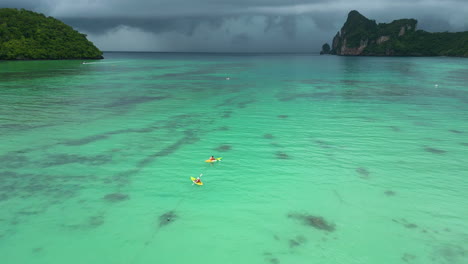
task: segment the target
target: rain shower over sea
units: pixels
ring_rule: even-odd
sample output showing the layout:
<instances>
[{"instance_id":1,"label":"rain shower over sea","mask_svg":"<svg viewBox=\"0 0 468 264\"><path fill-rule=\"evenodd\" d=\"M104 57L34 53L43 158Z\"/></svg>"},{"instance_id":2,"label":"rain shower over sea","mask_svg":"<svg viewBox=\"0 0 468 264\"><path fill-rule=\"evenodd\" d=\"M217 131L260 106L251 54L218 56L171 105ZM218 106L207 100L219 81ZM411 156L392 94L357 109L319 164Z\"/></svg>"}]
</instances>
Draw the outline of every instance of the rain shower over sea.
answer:
<instances>
[{"instance_id":1,"label":"rain shower over sea","mask_svg":"<svg viewBox=\"0 0 468 264\"><path fill-rule=\"evenodd\" d=\"M104 53L105 60L96 61L26 61L0 62L0 257L3 264L64 264L100 263L119 264L172 263L235 264L239 263L272 264L303 263L468 264L468 60L460 58L360 57L321 56L306 54ZM189 178L201 175L203 186L194 185ZM223 159L213 163L204 162L212 155Z\"/></svg>"}]
</instances>

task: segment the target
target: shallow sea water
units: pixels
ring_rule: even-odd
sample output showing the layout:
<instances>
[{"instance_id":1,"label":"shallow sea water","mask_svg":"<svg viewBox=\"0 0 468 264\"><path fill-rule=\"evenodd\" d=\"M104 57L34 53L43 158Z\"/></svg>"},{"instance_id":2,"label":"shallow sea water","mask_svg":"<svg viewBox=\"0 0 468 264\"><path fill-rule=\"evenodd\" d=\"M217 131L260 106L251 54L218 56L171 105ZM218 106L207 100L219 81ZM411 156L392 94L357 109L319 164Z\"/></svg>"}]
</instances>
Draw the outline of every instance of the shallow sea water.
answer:
<instances>
[{"instance_id":1,"label":"shallow sea water","mask_svg":"<svg viewBox=\"0 0 468 264\"><path fill-rule=\"evenodd\" d=\"M468 60L459 58L378 58L321 56L302 54L268 55L125 53L107 53L102 61L46 61L0 62L0 237L0 254L3 263L257 263L441 263L460 264L468 262ZM204 186L194 186L188 177L201 174ZM213 165L203 162L211 155L224 158Z\"/></svg>"}]
</instances>

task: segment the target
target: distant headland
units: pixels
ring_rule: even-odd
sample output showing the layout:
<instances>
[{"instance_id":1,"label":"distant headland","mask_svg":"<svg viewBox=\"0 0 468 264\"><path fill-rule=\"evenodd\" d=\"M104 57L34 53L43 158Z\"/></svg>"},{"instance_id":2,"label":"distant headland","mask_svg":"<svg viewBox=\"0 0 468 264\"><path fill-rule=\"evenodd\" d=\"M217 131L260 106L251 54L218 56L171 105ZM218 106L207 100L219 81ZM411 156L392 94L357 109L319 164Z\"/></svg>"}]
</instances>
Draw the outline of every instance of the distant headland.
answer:
<instances>
[{"instance_id":1,"label":"distant headland","mask_svg":"<svg viewBox=\"0 0 468 264\"><path fill-rule=\"evenodd\" d=\"M417 20L413 19L399 19L387 24L383 23L376 24L375 20L370 20L354 10L349 13L346 21L341 29L333 39L331 47L327 43L323 45L321 54L329 54L351 56L449 56L468 57L468 31L452 33L448 32L432 33L421 30L416 30Z\"/></svg>"},{"instance_id":2,"label":"distant headland","mask_svg":"<svg viewBox=\"0 0 468 264\"><path fill-rule=\"evenodd\" d=\"M91 42L87 40L86 35L80 33L71 27L56 19L51 17L47 17L41 14L22 9L0 8L0 60L27 60L52 59L56 60L63 59L103 59L102 52Z\"/></svg>"}]
</instances>

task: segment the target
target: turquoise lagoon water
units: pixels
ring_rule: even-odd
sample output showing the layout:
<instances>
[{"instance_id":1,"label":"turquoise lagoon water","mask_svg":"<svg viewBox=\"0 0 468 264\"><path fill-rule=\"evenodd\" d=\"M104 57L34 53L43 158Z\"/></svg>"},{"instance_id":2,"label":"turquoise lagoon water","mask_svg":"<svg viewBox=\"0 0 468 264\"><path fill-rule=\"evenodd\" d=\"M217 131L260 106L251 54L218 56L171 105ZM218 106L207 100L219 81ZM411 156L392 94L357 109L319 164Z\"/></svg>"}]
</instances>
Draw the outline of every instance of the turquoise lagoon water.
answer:
<instances>
[{"instance_id":1,"label":"turquoise lagoon water","mask_svg":"<svg viewBox=\"0 0 468 264\"><path fill-rule=\"evenodd\" d=\"M103 61L46 61L0 62L0 257L3 264L36 263L274 263L393 263L468 263L468 60L459 58L379 58L323 56L294 54L276 55L106 53ZM205 186L194 186L188 177L201 174ZM213 165L204 162L211 154L223 160Z\"/></svg>"}]
</instances>

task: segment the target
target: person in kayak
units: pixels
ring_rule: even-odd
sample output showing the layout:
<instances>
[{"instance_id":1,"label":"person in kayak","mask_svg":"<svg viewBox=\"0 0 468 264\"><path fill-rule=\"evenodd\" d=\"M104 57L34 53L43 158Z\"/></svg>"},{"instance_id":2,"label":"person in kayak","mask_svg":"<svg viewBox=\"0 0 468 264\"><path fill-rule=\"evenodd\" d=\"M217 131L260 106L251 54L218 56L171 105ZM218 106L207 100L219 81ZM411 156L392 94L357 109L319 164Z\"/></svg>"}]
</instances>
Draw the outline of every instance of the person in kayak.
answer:
<instances>
[{"instance_id":1,"label":"person in kayak","mask_svg":"<svg viewBox=\"0 0 468 264\"><path fill-rule=\"evenodd\" d=\"M208 159L211 161L215 161L217 159L213 156L212 156Z\"/></svg>"},{"instance_id":2,"label":"person in kayak","mask_svg":"<svg viewBox=\"0 0 468 264\"><path fill-rule=\"evenodd\" d=\"M201 183L201 179L199 178L203 175L201 172L200 176L197 177L197 179L193 180L193 182L199 184L197 183Z\"/></svg>"}]
</instances>

